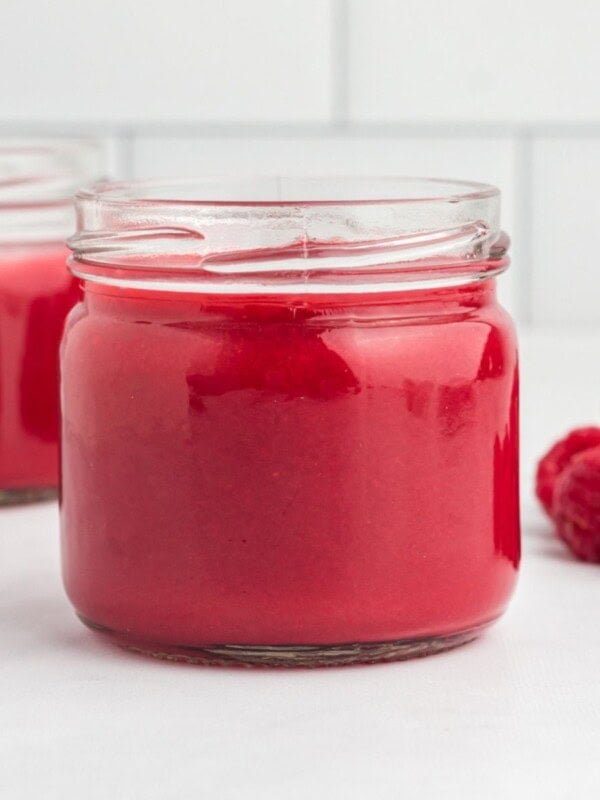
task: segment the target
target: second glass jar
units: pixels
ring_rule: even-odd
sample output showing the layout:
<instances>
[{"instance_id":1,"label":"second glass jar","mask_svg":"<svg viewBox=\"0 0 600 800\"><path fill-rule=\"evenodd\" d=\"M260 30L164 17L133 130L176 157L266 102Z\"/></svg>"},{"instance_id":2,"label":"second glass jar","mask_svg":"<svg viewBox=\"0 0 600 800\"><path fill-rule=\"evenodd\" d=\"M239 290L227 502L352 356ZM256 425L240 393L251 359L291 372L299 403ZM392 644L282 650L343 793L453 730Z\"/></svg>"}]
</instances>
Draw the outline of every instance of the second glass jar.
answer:
<instances>
[{"instance_id":1,"label":"second glass jar","mask_svg":"<svg viewBox=\"0 0 600 800\"><path fill-rule=\"evenodd\" d=\"M79 140L16 140L0 142L0 504L10 504L56 496L58 481L58 434L59 430L58 353L65 317L80 296L77 280L66 269L67 249L63 239L71 232L74 221L72 194L81 184L100 176L101 151L94 142Z\"/></svg>"}]
</instances>

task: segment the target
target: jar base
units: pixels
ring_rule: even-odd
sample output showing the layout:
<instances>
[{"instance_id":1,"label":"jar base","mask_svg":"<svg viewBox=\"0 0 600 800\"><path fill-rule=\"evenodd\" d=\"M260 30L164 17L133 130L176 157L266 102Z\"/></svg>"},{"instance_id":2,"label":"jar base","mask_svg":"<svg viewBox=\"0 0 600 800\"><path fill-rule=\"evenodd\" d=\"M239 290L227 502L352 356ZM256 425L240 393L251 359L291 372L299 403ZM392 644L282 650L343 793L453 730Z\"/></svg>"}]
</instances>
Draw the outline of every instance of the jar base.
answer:
<instances>
[{"instance_id":1,"label":"jar base","mask_svg":"<svg viewBox=\"0 0 600 800\"><path fill-rule=\"evenodd\" d=\"M56 487L24 487L26 488L4 489L0 489L0 506L15 505L54 500L58 497L58 491Z\"/></svg>"},{"instance_id":2,"label":"jar base","mask_svg":"<svg viewBox=\"0 0 600 800\"><path fill-rule=\"evenodd\" d=\"M163 660L209 666L225 666L307 668L399 661L431 655L455 648L471 641L481 634L488 624L450 634L376 642L358 642L330 645L212 645L194 647L184 646L172 646L138 641L125 634L110 630L79 615L82 622L94 631L109 637L118 646L131 652Z\"/></svg>"}]
</instances>

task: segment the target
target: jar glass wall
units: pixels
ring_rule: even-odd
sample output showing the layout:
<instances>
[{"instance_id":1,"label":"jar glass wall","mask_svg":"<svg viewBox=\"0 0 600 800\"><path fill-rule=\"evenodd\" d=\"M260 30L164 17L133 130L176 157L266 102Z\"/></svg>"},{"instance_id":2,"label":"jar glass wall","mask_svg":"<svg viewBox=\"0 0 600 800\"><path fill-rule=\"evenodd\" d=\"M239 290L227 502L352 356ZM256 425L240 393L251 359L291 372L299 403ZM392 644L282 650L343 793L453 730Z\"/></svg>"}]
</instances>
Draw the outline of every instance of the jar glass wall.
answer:
<instances>
[{"instance_id":1,"label":"jar glass wall","mask_svg":"<svg viewBox=\"0 0 600 800\"><path fill-rule=\"evenodd\" d=\"M278 182L243 185L105 186L79 195L79 223L71 269L84 280L85 296L69 316L63 347L62 537L64 577L68 594L83 621L135 650L196 662L312 665L393 659L435 652L469 640L501 614L512 592L519 560L517 362L513 326L496 299L495 278L506 266L506 239L498 230L498 192L491 187L428 181Z\"/></svg>"},{"instance_id":2,"label":"jar glass wall","mask_svg":"<svg viewBox=\"0 0 600 800\"><path fill-rule=\"evenodd\" d=\"M55 495L58 482L58 350L65 317L79 296L77 282L66 269L67 250L64 240L73 224L72 194L80 184L98 175L100 152L95 144L78 141L30 142L13 141L0 143L0 503L21 502Z\"/></svg>"}]
</instances>

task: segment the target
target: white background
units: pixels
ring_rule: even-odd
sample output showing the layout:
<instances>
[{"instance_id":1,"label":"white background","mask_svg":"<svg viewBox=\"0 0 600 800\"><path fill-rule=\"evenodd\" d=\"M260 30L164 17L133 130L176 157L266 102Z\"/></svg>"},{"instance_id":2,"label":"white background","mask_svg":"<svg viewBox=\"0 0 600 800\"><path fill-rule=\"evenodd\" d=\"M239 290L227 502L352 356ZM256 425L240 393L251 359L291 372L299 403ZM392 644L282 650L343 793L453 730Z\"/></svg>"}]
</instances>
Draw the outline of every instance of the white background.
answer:
<instances>
[{"instance_id":1,"label":"white background","mask_svg":"<svg viewBox=\"0 0 600 800\"><path fill-rule=\"evenodd\" d=\"M0 131L5 135L90 133L109 139L115 174L128 177L253 173L326 174L421 174L479 180L499 184L504 196L504 226L513 238L513 269L503 280L503 298L523 325L591 327L600 322L600 281L596 241L600 215L600 3L596 0L506 0L189 0L123 0L100 3L95 0L0 0Z\"/></svg>"},{"instance_id":2,"label":"white background","mask_svg":"<svg viewBox=\"0 0 600 800\"><path fill-rule=\"evenodd\" d=\"M502 280L504 299L520 322L523 360L523 478L525 562L519 591L506 619L477 644L435 658L381 667L290 673L189 669L116 654L96 641L73 619L59 582L55 506L8 510L0 515L0 800L139 800L331 798L454 798L583 800L600 797L600 568L574 562L557 541L532 498L534 461L551 440L570 427L600 420L600 273L597 253L600 207L600 0L104 0L0 0L0 135L92 135L106 139L113 174L126 177L269 173L308 174L422 174L493 182L502 188L504 226L513 238L513 267Z\"/></svg>"},{"instance_id":3,"label":"white background","mask_svg":"<svg viewBox=\"0 0 600 800\"><path fill-rule=\"evenodd\" d=\"M316 670L218 669L171 664L125 653L99 640L75 618L61 587L57 541L58 516L55 504L1 510L0 517L0 800L353 800L596 800L600 795L600 566L575 562L554 535L530 493L532 462L552 437L574 422L576 396L582 416L599 419L600 372L588 367L600 363L600 336L524 331L521 344L523 373L524 555L519 586L506 616L479 641L444 654L396 664Z\"/></svg>"}]
</instances>

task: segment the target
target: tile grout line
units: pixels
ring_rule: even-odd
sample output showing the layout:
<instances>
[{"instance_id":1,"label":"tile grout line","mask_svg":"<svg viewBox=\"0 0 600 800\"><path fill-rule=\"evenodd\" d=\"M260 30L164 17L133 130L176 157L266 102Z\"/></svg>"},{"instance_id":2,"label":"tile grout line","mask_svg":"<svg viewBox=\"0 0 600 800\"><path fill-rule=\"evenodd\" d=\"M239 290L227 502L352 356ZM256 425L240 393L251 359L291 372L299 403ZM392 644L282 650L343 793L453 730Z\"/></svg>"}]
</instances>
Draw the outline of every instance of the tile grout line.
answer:
<instances>
[{"instance_id":1,"label":"tile grout line","mask_svg":"<svg viewBox=\"0 0 600 800\"><path fill-rule=\"evenodd\" d=\"M516 222L518 239L519 243L517 252L518 266L516 285L519 292L517 300L517 311L519 320L527 327L532 327L534 315L532 226L533 218L533 154L534 134L530 128L523 128L516 134L516 147L514 169L516 208Z\"/></svg>"},{"instance_id":2,"label":"tile grout line","mask_svg":"<svg viewBox=\"0 0 600 800\"><path fill-rule=\"evenodd\" d=\"M331 0L332 4L331 22L332 26L331 35L331 63L332 85L332 127L337 130L344 130L348 124L349 100L349 10L347 0Z\"/></svg>"},{"instance_id":3,"label":"tile grout line","mask_svg":"<svg viewBox=\"0 0 600 800\"><path fill-rule=\"evenodd\" d=\"M550 120L546 123L532 122L524 124L509 120L486 122L475 120L445 120L421 122L384 121L360 122L349 120L349 85L348 64L349 58L347 9L345 0L333 0L335 7L346 11L334 13L334 26L338 31L332 42L333 60L337 65L333 71L333 88L334 122L291 122L287 121L253 122L234 120L218 122L154 121L137 123L124 120L82 120L65 124L46 120L0 120L1 135L9 138L21 136L45 136L63 138L82 136L107 136L121 130L132 136L228 136L234 138L257 136L293 136L302 137L339 135L340 123L343 123L344 133L352 138L361 136L394 137L428 136L433 138L464 137L482 138L505 137L517 135L542 136L564 139L600 138L600 122L585 120L574 122L558 122Z\"/></svg>"},{"instance_id":4,"label":"tile grout line","mask_svg":"<svg viewBox=\"0 0 600 800\"><path fill-rule=\"evenodd\" d=\"M120 129L118 134L119 148L119 166L121 179L129 180L134 177L135 169L135 131L132 127L125 126Z\"/></svg>"},{"instance_id":5,"label":"tile grout line","mask_svg":"<svg viewBox=\"0 0 600 800\"><path fill-rule=\"evenodd\" d=\"M348 63L344 69L335 69L335 120L331 122L273 122L251 123L243 121L215 122L186 122L178 121L129 123L124 121L106 122L101 121L61 124L45 120L16 122L12 120L1 122L2 135L10 138L20 136L56 136L60 138L81 135L107 136L116 131L126 131L128 136L219 137L239 138L254 137L336 137L341 131L349 137L398 138L421 136L433 138L489 138L527 135L531 137L541 136L570 139L585 138L600 138L600 124L592 121L571 123L540 123L518 124L510 121L486 122L475 121L401 122L351 122L348 118ZM347 62L348 52L340 58ZM344 0L334 0L340 4Z\"/></svg>"}]
</instances>

